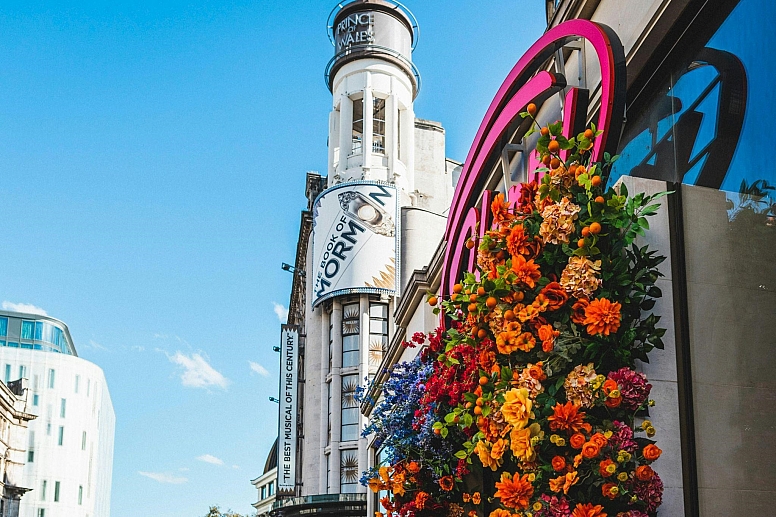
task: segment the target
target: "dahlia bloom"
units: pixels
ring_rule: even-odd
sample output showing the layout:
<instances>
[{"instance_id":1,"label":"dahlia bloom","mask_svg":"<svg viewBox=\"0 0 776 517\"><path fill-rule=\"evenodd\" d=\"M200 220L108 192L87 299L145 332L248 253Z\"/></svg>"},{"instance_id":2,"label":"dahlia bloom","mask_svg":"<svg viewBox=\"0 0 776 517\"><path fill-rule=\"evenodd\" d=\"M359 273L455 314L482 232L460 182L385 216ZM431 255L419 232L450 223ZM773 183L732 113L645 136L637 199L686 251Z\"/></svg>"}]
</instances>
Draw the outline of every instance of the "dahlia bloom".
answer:
<instances>
[{"instance_id":1,"label":"dahlia bloom","mask_svg":"<svg viewBox=\"0 0 776 517\"><path fill-rule=\"evenodd\" d=\"M612 302L605 298L591 300L585 310L585 319L583 324L587 325L587 332L591 335L598 335L602 334L606 336L616 333L620 326L621 322L621 304L618 302Z\"/></svg>"}]
</instances>

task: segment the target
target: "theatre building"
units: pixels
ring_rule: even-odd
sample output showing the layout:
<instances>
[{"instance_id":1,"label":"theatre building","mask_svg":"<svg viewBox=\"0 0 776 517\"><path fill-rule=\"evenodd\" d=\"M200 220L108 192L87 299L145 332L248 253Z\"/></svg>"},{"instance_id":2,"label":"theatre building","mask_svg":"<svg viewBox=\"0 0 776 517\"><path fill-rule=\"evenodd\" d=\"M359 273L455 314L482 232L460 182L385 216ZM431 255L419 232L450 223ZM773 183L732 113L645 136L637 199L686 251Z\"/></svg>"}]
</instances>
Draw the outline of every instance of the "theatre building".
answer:
<instances>
[{"instance_id":1,"label":"theatre building","mask_svg":"<svg viewBox=\"0 0 776 517\"><path fill-rule=\"evenodd\" d=\"M387 367L414 357L418 350L400 346L412 333L432 331L439 323L424 300L427 291L445 293L475 261L464 243L489 228L489 203L498 192L514 202L517 184L531 178L538 161L531 151L538 135L524 137L528 128L520 114L530 102L537 105L540 124L562 120L566 134L576 134L592 123L605 132L592 149L594 158L618 154L609 182L626 184L629 193L670 191L639 244L648 244L666 256L657 285L663 293L653 310L666 330L665 349L652 351L649 364L640 364L653 386L651 416L663 454L655 464L665 487L659 516L774 515L776 492L772 467L776 462L776 264L776 172L770 155L776 105L774 57L776 4L770 0L551 0L546 3L547 31L520 56L497 92L481 92L491 101L463 166L444 158L444 132L440 125L415 118L412 105L421 83L411 59L417 24L409 11L391 2L357 0L335 8L328 25L336 53L326 70L333 101L329 127L329 174L307 174L307 208L302 214L289 316L281 344L281 418L278 449L278 497L273 514L375 515L379 500L357 483L364 468L380 462L381 452L358 434L374 407L353 396L365 379L384 380ZM519 31L519 12L505 12ZM507 40L499 52L512 51Z\"/></svg>"},{"instance_id":2,"label":"theatre building","mask_svg":"<svg viewBox=\"0 0 776 517\"><path fill-rule=\"evenodd\" d=\"M396 331L393 319L396 298L414 270L429 262L443 233L456 177L461 164L445 158L445 131L440 123L416 118L413 103L420 90L420 74L411 61L418 27L412 13L396 2L381 0L357 0L337 5L327 23L335 52L324 73L332 96L328 139L329 147L327 176L308 172L306 186L307 206L302 213L295 263L286 267L294 276L287 323L282 329L277 491L272 515L283 516L318 514L366 516L368 494L358 480L371 461L368 441L359 435L367 420L359 408L356 389L377 374L384 352ZM425 324L433 326L434 315Z\"/></svg>"},{"instance_id":3,"label":"theatre building","mask_svg":"<svg viewBox=\"0 0 776 517\"><path fill-rule=\"evenodd\" d=\"M592 122L605 133L592 151L596 157L619 154L610 182L623 182L631 193L669 191L642 244L649 244L667 256L658 285L663 294L654 309L666 329L665 350L652 351L650 364L640 364L653 385L652 396L657 403L650 416L665 454L654 465L666 485L659 516L774 515L776 488L772 469L776 462L776 318L776 170L771 164L769 140L774 128L776 71L773 65L776 36L769 27L776 14L776 3L769 0L710 1L706 0L564 0L546 2L548 30L524 55L514 55L515 65L497 92L481 92L493 100L474 139L451 202L446 229L430 261L407 276L390 318L394 327L376 380L386 378L383 369L415 355L417 350L400 347L403 336L433 329L423 295L428 290L447 293L462 271L473 263L464 242L489 227L489 201L499 191L513 198L512 188L529 178L538 163L530 153L536 137L523 138L528 128L519 114L530 103L537 104L540 124L562 120L567 133L575 134ZM378 509L376 497L369 496L367 516ZM371 450L370 461L379 460L380 450ZM373 406L362 404L363 414L369 415Z\"/></svg>"}]
</instances>

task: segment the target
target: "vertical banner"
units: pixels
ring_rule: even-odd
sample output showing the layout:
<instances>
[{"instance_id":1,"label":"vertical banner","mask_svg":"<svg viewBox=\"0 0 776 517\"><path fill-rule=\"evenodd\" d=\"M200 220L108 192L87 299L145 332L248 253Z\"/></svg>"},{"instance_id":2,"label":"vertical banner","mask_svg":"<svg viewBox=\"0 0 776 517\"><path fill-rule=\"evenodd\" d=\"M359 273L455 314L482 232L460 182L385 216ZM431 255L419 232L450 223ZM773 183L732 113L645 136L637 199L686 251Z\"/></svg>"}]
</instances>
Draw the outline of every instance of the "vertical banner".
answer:
<instances>
[{"instance_id":1,"label":"vertical banner","mask_svg":"<svg viewBox=\"0 0 776 517\"><path fill-rule=\"evenodd\" d=\"M296 479L297 434L298 380L298 352L299 338L297 326L281 325L281 339L279 397L278 466L277 481L278 495L284 495L291 496L295 495Z\"/></svg>"},{"instance_id":2,"label":"vertical banner","mask_svg":"<svg viewBox=\"0 0 776 517\"><path fill-rule=\"evenodd\" d=\"M313 288L312 305L314 306L331 297L343 294L360 293L394 295L398 293L398 247L399 225L397 191L394 185L365 181L356 181L336 185L324 191L317 199L313 207L313 260L308 270L313 270Z\"/></svg>"}]
</instances>

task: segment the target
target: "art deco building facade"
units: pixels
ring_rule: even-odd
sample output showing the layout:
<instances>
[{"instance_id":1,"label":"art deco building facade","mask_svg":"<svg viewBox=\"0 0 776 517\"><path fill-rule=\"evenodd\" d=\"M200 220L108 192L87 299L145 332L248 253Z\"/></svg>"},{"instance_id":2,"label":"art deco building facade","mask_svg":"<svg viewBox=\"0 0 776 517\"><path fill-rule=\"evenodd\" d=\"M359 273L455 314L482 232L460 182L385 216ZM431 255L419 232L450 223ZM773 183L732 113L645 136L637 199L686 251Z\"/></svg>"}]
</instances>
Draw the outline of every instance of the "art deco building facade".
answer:
<instances>
[{"instance_id":1,"label":"art deco building facade","mask_svg":"<svg viewBox=\"0 0 776 517\"><path fill-rule=\"evenodd\" d=\"M98 366L78 356L68 328L63 322L46 316L0 311L0 370L6 383L26 378L27 411L37 417L28 424L25 464L21 469L19 483L34 490L21 500L19 516L24 517L109 517L115 417L104 374Z\"/></svg>"}]
</instances>

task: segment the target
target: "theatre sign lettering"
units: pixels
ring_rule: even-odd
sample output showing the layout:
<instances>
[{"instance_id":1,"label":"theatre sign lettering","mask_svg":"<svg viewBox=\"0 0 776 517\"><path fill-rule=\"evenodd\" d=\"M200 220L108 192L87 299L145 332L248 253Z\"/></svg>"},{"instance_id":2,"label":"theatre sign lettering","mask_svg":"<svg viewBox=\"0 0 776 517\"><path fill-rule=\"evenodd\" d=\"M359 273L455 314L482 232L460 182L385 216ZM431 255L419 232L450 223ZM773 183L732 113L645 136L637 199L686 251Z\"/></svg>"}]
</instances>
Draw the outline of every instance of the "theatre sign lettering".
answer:
<instances>
[{"instance_id":1,"label":"theatre sign lettering","mask_svg":"<svg viewBox=\"0 0 776 517\"><path fill-rule=\"evenodd\" d=\"M563 134L576 134L584 130L588 110L589 92L583 88L569 87L563 75L542 69L547 60L566 46L583 40L592 48L600 67L600 105L595 125L604 131L602 137L595 140L592 156L593 161L600 160L604 152L615 153L622 123L625 103L626 73L623 47L614 31L607 26L586 20L575 19L563 23L547 31L517 62L497 92L479 128L468 154L454 194L445 235L446 249L441 290L443 295L451 294L453 286L465 271L475 271L476 248L469 250L464 243L472 236L482 236L491 225L490 202L494 194L483 190L490 171L493 157L498 155L504 137L517 126L517 131L528 131L528 124L521 125L520 113L524 111L529 103L540 105L554 95L563 95ZM515 202L519 194L519 188L513 187L507 193L507 200ZM528 161L528 171L534 170L538 164L533 154Z\"/></svg>"}]
</instances>

